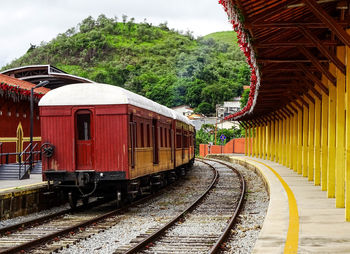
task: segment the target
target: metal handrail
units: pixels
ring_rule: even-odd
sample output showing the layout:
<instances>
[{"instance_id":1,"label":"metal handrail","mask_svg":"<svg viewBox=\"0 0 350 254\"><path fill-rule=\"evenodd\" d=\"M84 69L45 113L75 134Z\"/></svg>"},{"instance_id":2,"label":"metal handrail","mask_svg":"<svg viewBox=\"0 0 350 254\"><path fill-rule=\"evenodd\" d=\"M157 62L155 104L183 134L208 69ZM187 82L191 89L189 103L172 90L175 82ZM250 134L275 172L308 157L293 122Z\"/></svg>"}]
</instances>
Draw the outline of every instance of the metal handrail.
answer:
<instances>
[{"instance_id":1,"label":"metal handrail","mask_svg":"<svg viewBox=\"0 0 350 254\"><path fill-rule=\"evenodd\" d=\"M28 148L30 148L31 144L30 144L20 153L19 158L19 179L22 179L24 175L25 176L28 171L28 170L32 170L33 165L29 165L29 167L26 167L26 166L31 163L29 162L32 156L33 156L40 153L40 151L34 151L35 149L38 145L38 143L35 143L35 144L29 152L27 152ZM28 154L30 155L24 158L26 159L23 160L23 164L22 164L22 157L24 155L25 155ZM23 165L24 165L24 171L22 174L22 166ZM34 162L34 160L31 161Z\"/></svg>"}]
</instances>

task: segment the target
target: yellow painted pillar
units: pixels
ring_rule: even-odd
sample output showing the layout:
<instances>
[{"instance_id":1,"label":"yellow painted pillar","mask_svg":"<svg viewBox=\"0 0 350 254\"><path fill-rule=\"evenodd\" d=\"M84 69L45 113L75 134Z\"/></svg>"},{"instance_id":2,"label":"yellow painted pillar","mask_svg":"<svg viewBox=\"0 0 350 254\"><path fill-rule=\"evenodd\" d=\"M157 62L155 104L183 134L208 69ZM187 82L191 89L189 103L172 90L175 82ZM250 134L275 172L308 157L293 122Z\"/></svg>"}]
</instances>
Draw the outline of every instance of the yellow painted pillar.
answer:
<instances>
[{"instance_id":1,"label":"yellow painted pillar","mask_svg":"<svg viewBox=\"0 0 350 254\"><path fill-rule=\"evenodd\" d=\"M251 149L250 151L251 147L251 129L249 124L248 127L248 145L247 143L248 147L248 156L251 156Z\"/></svg>"},{"instance_id":2,"label":"yellow painted pillar","mask_svg":"<svg viewBox=\"0 0 350 254\"><path fill-rule=\"evenodd\" d=\"M303 111L304 110L300 109L298 111L298 135L297 139L298 149L297 155L298 153L297 166L297 170L298 174L302 174L302 149L303 131Z\"/></svg>"},{"instance_id":3,"label":"yellow painted pillar","mask_svg":"<svg viewBox=\"0 0 350 254\"><path fill-rule=\"evenodd\" d=\"M266 159L269 159L270 157L270 124L271 123L267 122L266 129Z\"/></svg>"},{"instance_id":4,"label":"yellow painted pillar","mask_svg":"<svg viewBox=\"0 0 350 254\"><path fill-rule=\"evenodd\" d=\"M321 100L316 96L314 97L315 101L315 116L314 121L315 119L314 126L314 149L315 147L314 154L314 185L319 186L321 182L321 167L320 163L321 159Z\"/></svg>"},{"instance_id":5,"label":"yellow painted pillar","mask_svg":"<svg viewBox=\"0 0 350 254\"><path fill-rule=\"evenodd\" d=\"M308 107L304 105L303 108L303 124L302 128L303 130L302 157L302 174L305 178L307 176L308 172L308 121L309 116L308 111L309 111Z\"/></svg>"},{"instance_id":6,"label":"yellow painted pillar","mask_svg":"<svg viewBox=\"0 0 350 254\"><path fill-rule=\"evenodd\" d=\"M287 116L286 124L287 122L286 127L286 167L289 167L290 169L290 128L291 130L290 124L290 120L291 116L289 116L288 118Z\"/></svg>"},{"instance_id":7,"label":"yellow painted pillar","mask_svg":"<svg viewBox=\"0 0 350 254\"><path fill-rule=\"evenodd\" d=\"M309 107L309 111L308 138L308 179L309 181L313 181L314 179L314 137L315 127L314 123L315 117L315 106L310 100Z\"/></svg>"},{"instance_id":8,"label":"yellow painted pillar","mask_svg":"<svg viewBox=\"0 0 350 254\"><path fill-rule=\"evenodd\" d=\"M261 131L262 127L262 126L259 125L258 128L258 158L262 158L262 129Z\"/></svg>"},{"instance_id":9,"label":"yellow painted pillar","mask_svg":"<svg viewBox=\"0 0 350 254\"><path fill-rule=\"evenodd\" d=\"M279 120L279 136L278 140L279 138L278 151L278 163L281 164L282 164L282 141L283 143L282 138L282 120L283 119Z\"/></svg>"},{"instance_id":10,"label":"yellow painted pillar","mask_svg":"<svg viewBox=\"0 0 350 254\"><path fill-rule=\"evenodd\" d=\"M268 135L267 129L268 131L268 125L266 124L263 129L264 133L264 154L263 158L266 159L267 159L267 158L268 150L267 152L268 144L268 140L267 140L268 138L267 133Z\"/></svg>"},{"instance_id":11,"label":"yellow painted pillar","mask_svg":"<svg viewBox=\"0 0 350 254\"><path fill-rule=\"evenodd\" d=\"M327 188L327 182L328 154L328 122L329 98L327 94L323 93L322 92L321 111L321 190L326 192Z\"/></svg>"},{"instance_id":12,"label":"yellow painted pillar","mask_svg":"<svg viewBox=\"0 0 350 254\"><path fill-rule=\"evenodd\" d=\"M283 118L282 121L282 159L281 164L284 165L285 165L286 154L285 147L286 149L285 143L286 125L286 118Z\"/></svg>"},{"instance_id":13,"label":"yellow painted pillar","mask_svg":"<svg viewBox=\"0 0 350 254\"><path fill-rule=\"evenodd\" d=\"M346 86L347 90L346 95L346 167L345 165L346 171L346 192L345 197L346 195L345 208L345 213L346 221L350 221L350 90L349 92L350 86L350 47L346 47L346 74L347 72L346 79Z\"/></svg>"},{"instance_id":14,"label":"yellow painted pillar","mask_svg":"<svg viewBox=\"0 0 350 254\"><path fill-rule=\"evenodd\" d=\"M335 136L336 128L336 89L331 83L329 86L329 93L328 116L328 154L327 177L327 195L330 199L335 197L335 159L336 155L335 153L336 139L335 141L336 135ZM329 68L331 73L335 75L335 67L331 62Z\"/></svg>"},{"instance_id":15,"label":"yellow painted pillar","mask_svg":"<svg viewBox=\"0 0 350 254\"><path fill-rule=\"evenodd\" d=\"M249 129L245 128L245 156L249 155L248 154L248 130Z\"/></svg>"},{"instance_id":16,"label":"yellow painted pillar","mask_svg":"<svg viewBox=\"0 0 350 254\"><path fill-rule=\"evenodd\" d=\"M297 166L298 154L297 150L298 152L298 112L300 111L297 111L294 118L294 146L293 150L294 162L294 166L293 168L296 173L297 171Z\"/></svg>"},{"instance_id":17,"label":"yellow painted pillar","mask_svg":"<svg viewBox=\"0 0 350 254\"><path fill-rule=\"evenodd\" d=\"M343 73L337 69L336 72L337 83L336 92L336 156L335 160L336 178L336 207L341 208L345 207L345 160L345 77ZM345 64L345 47L341 46L337 48L337 57Z\"/></svg>"},{"instance_id":18,"label":"yellow painted pillar","mask_svg":"<svg viewBox=\"0 0 350 254\"><path fill-rule=\"evenodd\" d=\"M289 155L289 168L292 169L293 169L293 155L292 150L293 152L293 147L294 129L294 115L293 113L290 117L289 122L290 120L290 127L289 136L290 134L289 141L289 147L288 151ZM292 110L289 111L293 112Z\"/></svg>"},{"instance_id":19,"label":"yellow painted pillar","mask_svg":"<svg viewBox=\"0 0 350 254\"><path fill-rule=\"evenodd\" d=\"M274 152L275 150L274 161L277 162L278 162L279 157L278 152L279 136L279 121L276 117L275 122L275 137Z\"/></svg>"},{"instance_id":20,"label":"yellow painted pillar","mask_svg":"<svg viewBox=\"0 0 350 254\"><path fill-rule=\"evenodd\" d=\"M254 131L254 156L257 157L258 153L258 145L257 147L258 142L258 138L257 136L258 132L258 128L259 127L255 126Z\"/></svg>"},{"instance_id":21,"label":"yellow painted pillar","mask_svg":"<svg viewBox=\"0 0 350 254\"><path fill-rule=\"evenodd\" d=\"M290 169L294 169L293 159L294 159L293 149L294 141L294 118L295 116L293 111L291 110L293 113L290 118L290 130L289 149L289 167Z\"/></svg>"},{"instance_id":22,"label":"yellow painted pillar","mask_svg":"<svg viewBox=\"0 0 350 254\"><path fill-rule=\"evenodd\" d=\"M260 146L260 159L264 159L264 144L265 140L264 139L264 135L265 125L261 125L263 126L260 126L260 135L261 139Z\"/></svg>"},{"instance_id":23,"label":"yellow painted pillar","mask_svg":"<svg viewBox=\"0 0 350 254\"><path fill-rule=\"evenodd\" d=\"M270 129L270 156L269 160L273 161L274 159L274 136L275 138L274 129L274 123L273 119L270 123L271 128Z\"/></svg>"}]
</instances>

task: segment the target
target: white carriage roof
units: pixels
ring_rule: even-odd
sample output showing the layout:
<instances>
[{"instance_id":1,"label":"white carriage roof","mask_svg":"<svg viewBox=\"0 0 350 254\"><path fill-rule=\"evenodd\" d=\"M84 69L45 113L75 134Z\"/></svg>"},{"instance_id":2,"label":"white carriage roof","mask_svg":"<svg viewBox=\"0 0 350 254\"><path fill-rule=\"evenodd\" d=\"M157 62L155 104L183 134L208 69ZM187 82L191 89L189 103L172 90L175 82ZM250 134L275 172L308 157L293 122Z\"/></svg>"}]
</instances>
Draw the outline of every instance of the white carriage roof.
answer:
<instances>
[{"instance_id":1,"label":"white carriage roof","mask_svg":"<svg viewBox=\"0 0 350 254\"><path fill-rule=\"evenodd\" d=\"M68 85L49 91L39 102L39 106L67 106L90 105L111 105L128 104L143 108L170 118L176 119L186 123L192 125L189 119L179 114L173 110L144 97L117 86L97 83L81 83L77 84Z\"/></svg>"}]
</instances>

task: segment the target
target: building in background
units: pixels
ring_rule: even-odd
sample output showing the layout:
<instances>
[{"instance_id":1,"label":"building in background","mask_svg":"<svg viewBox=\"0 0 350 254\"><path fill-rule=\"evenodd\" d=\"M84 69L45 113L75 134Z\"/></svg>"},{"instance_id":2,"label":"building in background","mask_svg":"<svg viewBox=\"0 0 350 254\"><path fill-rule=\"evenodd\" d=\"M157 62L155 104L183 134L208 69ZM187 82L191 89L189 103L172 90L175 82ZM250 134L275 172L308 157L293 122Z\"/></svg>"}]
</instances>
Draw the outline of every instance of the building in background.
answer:
<instances>
[{"instance_id":1,"label":"building in background","mask_svg":"<svg viewBox=\"0 0 350 254\"><path fill-rule=\"evenodd\" d=\"M193 114L194 112L194 111L190 106L186 105L181 105L176 107L170 108L172 109L187 117Z\"/></svg>"},{"instance_id":2,"label":"building in background","mask_svg":"<svg viewBox=\"0 0 350 254\"><path fill-rule=\"evenodd\" d=\"M236 97L231 101L226 101L222 104L217 104L216 107L216 114L219 119L223 119L225 117L235 113L239 111L240 109L240 97Z\"/></svg>"},{"instance_id":3,"label":"building in background","mask_svg":"<svg viewBox=\"0 0 350 254\"><path fill-rule=\"evenodd\" d=\"M35 86L35 84L0 74L0 153L17 153L22 152L29 143L30 137L30 89ZM40 124L39 111L37 104L41 97L50 90L42 87L34 90L34 142L40 142ZM6 159L10 162L15 162L16 158L14 155L7 159L5 156L0 156L0 165L4 163Z\"/></svg>"}]
</instances>

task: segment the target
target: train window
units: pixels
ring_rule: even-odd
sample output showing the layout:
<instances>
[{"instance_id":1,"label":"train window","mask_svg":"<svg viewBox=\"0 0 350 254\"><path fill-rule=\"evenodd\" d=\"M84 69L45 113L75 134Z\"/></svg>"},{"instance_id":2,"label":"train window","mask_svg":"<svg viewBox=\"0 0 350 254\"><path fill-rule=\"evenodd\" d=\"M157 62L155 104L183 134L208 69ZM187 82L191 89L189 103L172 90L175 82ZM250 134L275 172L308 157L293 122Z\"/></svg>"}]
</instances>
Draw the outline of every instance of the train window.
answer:
<instances>
[{"instance_id":1,"label":"train window","mask_svg":"<svg viewBox=\"0 0 350 254\"><path fill-rule=\"evenodd\" d=\"M168 147L168 141L167 138L168 140L167 134L167 130L168 129L164 128L164 132L165 142L164 146L167 147Z\"/></svg>"},{"instance_id":2,"label":"train window","mask_svg":"<svg viewBox=\"0 0 350 254\"><path fill-rule=\"evenodd\" d=\"M140 123L140 128L141 136L140 134L141 142L141 147L144 147L144 124L142 123Z\"/></svg>"},{"instance_id":3,"label":"train window","mask_svg":"<svg viewBox=\"0 0 350 254\"><path fill-rule=\"evenodd\" d=\"M90 121L91 121L90 116L90 114L77 114L77 126L78 136L78 140L90 140L91 138Z\"/></svg>"},{"instance_id":4,"label":"train window","mask_svg":"<svg viewBox=\"0 0 350 254\"><path fill-rule=\"evenodd\" d=\"M177 133L176 136L176 148L181 148L182 146L182 135Z\"/></svg>"},{"instance_id":5,"label":"train window","mask_svg":"<svg viewBox=\"0 0 350 254\"><path fill-rule=\"evenodd\" d=\"M151 147L150 138L150 126L151 125L147 124L146 132L148 133L146 133L147 137L147 147Z\"/></svg>"},{"instance_id":6,"label":"train window","mask_svg":"<svg viewBox=\"0 0 350 254\"><path fill-rule=\"evenodd\" d=\"M172 140L171 129L169 129L169 134L168 132L169 136L168 134L169 140L169 147L172 147Z\"/></svg>"},{"instance_id":7,"label":"train window","mask_svg":"<svg viewBox=\"0 0 350 254\"><path fill-rule=\"evenodd\" d=\"M164 128L160 127L160 147L163 147L163 129Z\"/></svg>"}]
</instances>

